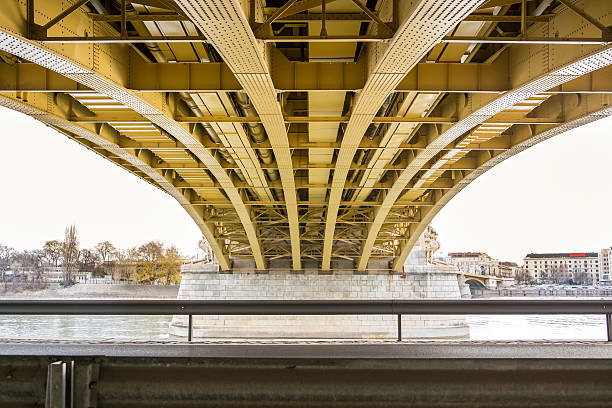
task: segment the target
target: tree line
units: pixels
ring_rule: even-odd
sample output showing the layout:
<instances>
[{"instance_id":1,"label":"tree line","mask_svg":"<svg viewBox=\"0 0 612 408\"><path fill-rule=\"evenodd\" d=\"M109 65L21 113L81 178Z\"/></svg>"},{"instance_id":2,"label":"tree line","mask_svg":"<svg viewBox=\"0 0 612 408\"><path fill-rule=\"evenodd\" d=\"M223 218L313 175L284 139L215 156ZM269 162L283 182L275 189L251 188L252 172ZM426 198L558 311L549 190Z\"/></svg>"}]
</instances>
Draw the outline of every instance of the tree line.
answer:
<instances>
[{"instance_id":1,"label":"tree line","mask_svg":"<svg viewBox=\"0 0 612 408\"><path fill-rule=\"evenodd\" d=\"M150 241L135 247L124 249L119 249L109 241L103 241L90 248L80 248L77 228L73 225L66 228L63 240L50 240L45 242L42 248L19 251L0 243L0 270L5 271L18 266L38 274L46 267L61 267L64 285L70 285L74 283L74 273L80 271L92 272L92 277L102 277L106 275L112 275L113 279L129 281L144 284L176 284L180 282L181 255L175 246L166 246L159 241ZM5 273L0 276L5 280Z\"/></svg>"}]
</instances>

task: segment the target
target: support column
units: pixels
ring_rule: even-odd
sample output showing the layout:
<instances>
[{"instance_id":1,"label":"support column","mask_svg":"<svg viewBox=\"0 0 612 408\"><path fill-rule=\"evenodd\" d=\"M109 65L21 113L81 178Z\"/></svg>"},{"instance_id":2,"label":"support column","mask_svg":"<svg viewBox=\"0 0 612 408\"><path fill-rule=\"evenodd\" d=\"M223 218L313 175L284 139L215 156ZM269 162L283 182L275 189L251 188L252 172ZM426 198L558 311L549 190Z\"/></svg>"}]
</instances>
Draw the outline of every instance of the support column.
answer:
<instances>
[{"instance_id":1,"label":"support column","mask_svg":"<svg viewBox=\"0 0 612 408\"><path fill-rule=\"evenodd\" d=\"M368 274L354 270L339 270L332 273L315 270L307 270L296 273L286 270L220 272L215 264L187 264L182 267L182 280L177 299L226 300L326 300L457 299L461 297L456 270L449 266L429 265L408 267L405 273L384 271ZM397 315L339 315L335 316L193 316L193 340L229 338L287 339L397 339ZM463 316L416 316L404 315L402 319L402 338L459 338L468 336L469 329ZM175 316L170 326L170 336L187 337L188 316Z\"/></svg>"}]
</instances>

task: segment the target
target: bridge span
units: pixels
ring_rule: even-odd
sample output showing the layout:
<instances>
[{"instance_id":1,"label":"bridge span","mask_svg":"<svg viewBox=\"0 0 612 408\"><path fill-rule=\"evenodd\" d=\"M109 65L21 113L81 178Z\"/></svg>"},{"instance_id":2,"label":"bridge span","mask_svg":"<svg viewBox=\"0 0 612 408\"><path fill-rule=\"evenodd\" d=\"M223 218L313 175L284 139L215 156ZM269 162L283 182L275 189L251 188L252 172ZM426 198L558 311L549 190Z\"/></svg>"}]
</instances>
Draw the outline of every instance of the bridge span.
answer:
<instances>
[{"instance_id":1,"label":"bridge span","mask_svg":"<svg viewBox=\"0 0 612 408\"><path fill-rule=\"evenodd\" d=\"M5 2L0 10L0 105L32 116L174 197L197 223L224 271L234 267L336 270L344 268L401 270L413 245L438 211L470 182L500 162L548 138L612 114L608 96L612 90L611 2L595 0L377 0L175 0L17 0Z\"/></svg>"}]
</instances>

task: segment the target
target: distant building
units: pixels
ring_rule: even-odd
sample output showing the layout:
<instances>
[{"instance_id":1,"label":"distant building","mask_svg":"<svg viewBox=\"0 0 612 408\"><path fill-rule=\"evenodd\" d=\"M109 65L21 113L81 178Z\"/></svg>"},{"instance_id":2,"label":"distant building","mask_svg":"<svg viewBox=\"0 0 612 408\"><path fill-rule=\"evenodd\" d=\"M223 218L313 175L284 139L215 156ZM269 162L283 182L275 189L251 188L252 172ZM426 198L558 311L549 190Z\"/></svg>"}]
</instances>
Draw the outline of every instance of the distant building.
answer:
<instances>
[{"instance_id":1,"label":"distant building","mask_svg":"<svg viewBox=\"0 0 612 408\"><path fill-rule=\"evenodd\" d=\"M600 283L608 283L612 282L612 270L611 272L612 264L612 248L604 248L599 253L599 265Z\"/></svg>"},{"instance_id":2,"label":"distant building","mask_svg":"<svg viewBox=\"0 0 612 408\"><path fill-rule=\"evenodd\" d=\"M43 268L42 269L42 276L44 281L48 283L59 283L63 281L63 272L62 267L45 267Z\"/></svg>"},{"instance_id":3,"label":"distant building","mask_svg":"<svg viewBox=\"0 0 612 408\"><path fill-rule=\"evenodd\" d=\"M558 283L572 281L594 284L600 282L600 254L596 252L588 252L584 253L543 253L539 254L533 253L527 255L524 259L524 267L528 275L537 282L547 282Z\"/></svg>"},{"instance_id":4,"label":"distant building","mask_svg":"<svg viewBox=\"0 0 612 408\"><path fill-rule=\"evenodd\" d=\"M92 272L86 271L74 271L72 275L72 279L77 283L88 283L91 279L92 281Z\"/></svg>"},{"instance_id":5,"label":"distant building","mask_svg":"<svg viewBox=\"0 0 612 408\"><path fill-rule=\"evenodd\" d=\"M500 263L499 261L499 266L500 276L505 277L510 277L516 279L520 274L520 272L522 268L517 264L515 262L501 261Z\"/></svg>"},{"instance_id":6,"label":"distant building","mask_svg":"<svg viewBox=\"0 0 612 408\"><path fill-rule=\"evenodd\" d=\"M494 259L485 253L481 252L451 252L445 259L446 262L456 265L461 272L475 274L483 275L500 276L500 264L499 260Z\"/></svg>"}]
</instances>

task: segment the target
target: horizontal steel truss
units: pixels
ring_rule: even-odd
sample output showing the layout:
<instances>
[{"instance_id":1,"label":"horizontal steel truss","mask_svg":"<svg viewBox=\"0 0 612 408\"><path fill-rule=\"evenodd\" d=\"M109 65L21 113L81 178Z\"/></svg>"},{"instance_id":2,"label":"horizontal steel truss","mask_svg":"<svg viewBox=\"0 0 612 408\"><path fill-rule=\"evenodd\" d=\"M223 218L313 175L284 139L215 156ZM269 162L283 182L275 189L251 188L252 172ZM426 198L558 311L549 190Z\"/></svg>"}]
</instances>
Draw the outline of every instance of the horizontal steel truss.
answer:
<instances>
[{"instance_id":1,"label":"horizontal steel truss","mask_svg":"<svg viewBox=\"0 0 612 408\"><path fill-rule=\"evenodd\" d=\"M493 63L420 63L400 82L395 92L443 92L499 94L511 90L508 72L508 58L500 58ZM135 61L125 74L128 78L126 88L143 92L188 92L243 91L242 87L225 63L161 63L149 64ZM365 84L366 68L363 62L354 63L338 62L325 63L313 62L290 62L278 57L273 60L271 72L275 88L282 92L305 91L360 91ZM91 90L82 84L36 64L22 63L11 65L0 63L0 92L22 91L31 92L70 92ZM607 93L612 91L611 81L612 69L606 68L550 89L550 93L577 93L598 92ZM248 119L228 118L228 121L245 121ZM402 121L402 118L390 118L386 120ZM216 118L204 118L197 121L208 121ZM299 117L291 121L307 120ZM258 121L257 117L248 121ZM344 118L339 121L349 120Z\"/></svg>"},{"instance_id":2,"label":"horizontal steel truss","mask_svg":"<svg viewBox=\"0 0 612 408\"><path fill-rule=\"evenodd\" d=\"M308 142L305 133L292 133L288 134L289 148L295 151L306 150L316 148L340 148L340 142ZM126 138L119 142L123 148L144 149L154 149L158 148L184 150L188 148L179 142L139 142ZM529 120L511 119L503 121L486 121L485 124L534 125L551 125L564 123L563 119L558 117L551 118L529 118ZM481 143L474 143L469 145L470 150L503 150L510 147L508 139L504 134L489 141ZM404 150L419 151L427 148L427 142L425 137L421 137L416 143L403 143L398 146L398 150ZM357 149L362 150L372 150L383 149L377 142L378 137L371 140L365 139L361 141ZM84 118L72 118L70 122L79 123L105 123L106 121L97 119L91 120ZM252 143L248 147L254 149L272 149L268 141L260 144ZM201 145L210 150L216 150L221 147L210 141L204 140ZM328 164L313 164L307 163L305 168L328 168ZM441 150L450 150L458 148L456 140ZM296 163L301 164L301 153L296 153ZM362 168L362 165L353 164L354 168ZM184 165L178 165L177 168L184 168ZM262 163L262 167L268 166ZM226 147L235 147L229 145ZM580 93L579 95L587 95Z\"/></svg>"},{"instance_id":3,"label":"horizontal steel truss","mask_svg":"<svg viewBox=\"0 0 612 408\"><path fill-rule=\"evenodd\" d=\"M28 37L27 38L45 43L136 43L157 42L161 41L166 42L207 42L206 38L202 36L137 36L129 35L127 31L127 21L170 21L185 20L186 18L180 14L172 13L155 13L146 17L126 13L126 6L127 0L121 0L120 14L115 16L88 14L93 21L102 21L109 22L116 21L120 22L120 30L117 36L101 36L97 35L85 36L48 36L47 31L91 0L78 0L42 25L38 25L34 23L34 13L36 9L35 0L27 0L27 13L26 20Z\"/></svg>"}]
</instances>

